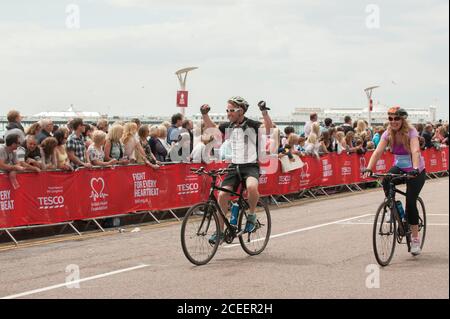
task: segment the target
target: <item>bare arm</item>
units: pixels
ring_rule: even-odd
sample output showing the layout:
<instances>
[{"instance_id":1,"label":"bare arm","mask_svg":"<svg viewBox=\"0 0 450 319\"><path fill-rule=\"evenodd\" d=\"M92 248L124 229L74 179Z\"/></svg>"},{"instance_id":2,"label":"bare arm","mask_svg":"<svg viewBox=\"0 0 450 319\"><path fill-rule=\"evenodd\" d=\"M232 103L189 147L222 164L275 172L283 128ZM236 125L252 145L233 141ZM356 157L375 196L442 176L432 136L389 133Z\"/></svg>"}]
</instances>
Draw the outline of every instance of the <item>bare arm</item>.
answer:
<instances>
[{"instance_id":1,"label":"bare arm","mask_svg":"<svg viewBox=\"0 0 450 319\"><path fill-rule=\"evenodd\" d=\"M420 146L419 139L416 137L410 139L410 144L412 160L413 164L413 168L418 169L420 165Z\"/></svg>"},{"instance_id":2,"label":"bare arm","mask_svg":"<svg viewBox=\"0 0 450 319\"><path fill-rule=\"evenodd\" d=\"M266 134L268 135L270 134L270 130L274 127L274 125L270 116L268 113L268 111L262 111L262 112L264 123L266 130Z\"/></svg>"},{"instance_id":3,"label":"bare arm","mask_svg":"<svg viewBox=\"0 0 450 319\"><path fill-rule=\"evenodd\" d=\"M209 112L209 105L205 104L206 105L202 105L201 108L202 117L205 127L204 127L205 129L210 128L214 128L218 126L210 119L208 113L204 113L207 109Z\"/></svg>"},{"instance_id":4,"label":"bare arm","mask_svg":"<svg viewBox=\"0 0 450 319\"><path fill-rule=\"evenodd\" d=\"M110 161L112 158L110 157L111 147L111 141L108 139L107 139L105 144L104 151L105 155L105 159L106 161Z\"/></svg>"}]
</instances>

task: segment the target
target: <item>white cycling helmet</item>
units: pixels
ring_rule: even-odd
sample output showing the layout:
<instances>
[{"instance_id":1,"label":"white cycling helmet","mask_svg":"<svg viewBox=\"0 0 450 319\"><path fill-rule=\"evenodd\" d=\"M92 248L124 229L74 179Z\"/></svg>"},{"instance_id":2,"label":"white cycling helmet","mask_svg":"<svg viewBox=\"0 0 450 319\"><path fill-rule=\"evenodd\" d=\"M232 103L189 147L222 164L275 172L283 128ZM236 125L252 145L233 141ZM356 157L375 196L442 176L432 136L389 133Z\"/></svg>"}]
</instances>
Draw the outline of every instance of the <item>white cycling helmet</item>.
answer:
<instances>
[{"instance_id":1,"label":"white cycling helmet","mask_svg":"<svg viewBox=\"0 0 450 319\"><path fill-rule=\"evenodd\" d=\"M233 96L227 101L230 103L231 103L236 106L240 107L244 110L244 114L248 109L249 105L247 101L243 98L239 96Z\"/></svg>"}]
</instances>

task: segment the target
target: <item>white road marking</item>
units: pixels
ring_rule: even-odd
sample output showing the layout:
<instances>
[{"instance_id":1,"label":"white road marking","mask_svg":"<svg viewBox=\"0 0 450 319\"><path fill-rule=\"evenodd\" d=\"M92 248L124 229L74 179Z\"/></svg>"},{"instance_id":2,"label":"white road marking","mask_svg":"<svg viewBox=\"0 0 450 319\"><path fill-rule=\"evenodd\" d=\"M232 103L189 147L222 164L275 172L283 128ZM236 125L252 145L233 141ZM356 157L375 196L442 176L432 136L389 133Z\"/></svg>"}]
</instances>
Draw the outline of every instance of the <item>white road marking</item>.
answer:
<instances>
[{"instance_id":1,"label":"white road marking","mask_svg":"<svg viewBox=\"0 0 450 319\"><path fill-rule=\"evenodd\" d=\"M106 277L109 276L115 275L120 273L127 272L147 267L150 265L142 264L141 265L124 269L114 271L78 280L72 281L65 283L51 286L26 292L21 293L0 298L1 299L13 299L22 297L43 292L60 288L62 287L71 286L75 284L88 281Z\"/></svg>"},{"instance_id":2,"label":"white road marking","mask_svg":"<svg viewBox=\"0 0 450 319\"><path fill-rule=\"evenodd\" d=\"M270 236L270 239L272 239L297 233L315 229L341 223L352 220L365 217L372 216L375 214L365 214L363 215L362 215L350 218L339 220L332 222L316 225L291 231ZM232 245L227 245L223 247L225 248L232 248L238 246L240 246L240 244L230 244ZM265 236L264 238L260 238L250 242L255 242L265 240Z\"/></svg>"},{"instance_id":3,"label":"white road marking","mask_svg":"<svg viewBox=\"0 0 450 319\"><path fill-rule=\"evenodd\" d=\"M344 222L339 224L343 225L373 225L373 223L361 222ZM427 223L427 226L449 226L449 224L437 223Z\"/></svg>"}]
</instances>

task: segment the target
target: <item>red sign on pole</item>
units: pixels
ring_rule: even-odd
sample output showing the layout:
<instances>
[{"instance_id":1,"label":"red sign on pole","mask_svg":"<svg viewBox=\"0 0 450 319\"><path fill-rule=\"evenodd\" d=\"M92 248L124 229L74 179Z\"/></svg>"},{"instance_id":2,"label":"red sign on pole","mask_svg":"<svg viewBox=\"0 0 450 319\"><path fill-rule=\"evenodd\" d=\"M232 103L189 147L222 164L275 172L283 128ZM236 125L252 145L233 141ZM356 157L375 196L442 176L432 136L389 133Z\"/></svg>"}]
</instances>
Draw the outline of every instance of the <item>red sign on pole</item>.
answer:
<instances>
[{"instance_id":1,"label":"red sign on pole","mask_svg":"<svg viewBox=\"0 0 450 319\"><path fill-rule=\"evenodd\" d=\"M180 107L187 107L188 105L188 91L177 91L177 106Z\"/></svg>"},{"instance_id":2,"label":"red sign on pole","mask_svg":"<svg viewBox=\"0 0 450 319\"><path fill-rule=\"evenodd\" d=\"M373 111L373 101L374 100L370 99L370 103L369 107L370 111Z\"/></svg>"}]
</instances>

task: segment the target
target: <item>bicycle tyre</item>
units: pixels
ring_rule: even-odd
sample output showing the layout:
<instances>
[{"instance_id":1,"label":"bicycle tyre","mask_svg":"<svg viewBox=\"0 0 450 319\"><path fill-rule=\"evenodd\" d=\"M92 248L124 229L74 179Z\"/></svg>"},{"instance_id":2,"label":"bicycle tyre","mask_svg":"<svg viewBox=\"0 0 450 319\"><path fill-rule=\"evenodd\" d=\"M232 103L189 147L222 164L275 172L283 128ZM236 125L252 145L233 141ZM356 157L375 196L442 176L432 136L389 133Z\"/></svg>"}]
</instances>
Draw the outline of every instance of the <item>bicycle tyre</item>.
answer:
<instances>
[{"instance_id":1,"label":"bicycle tyre","mask_svg":"<svg viewBox=\"0 0 450 319\"><path fill-rule=\"evenodd\" d=\"M219 222L217 214L217 210L214 204L207 202L209 203L202 203L192 206L187 212L183 220L181 228L181 242L183 251L187 259L193 264L198 266L207 264L214 256L221 241L217 239L213 246L209 242L209 236L219 229ZM204 254L197 254L195 248L201 249L203 248L207 250ZM199 234L201 227L205 227L206 232ZM211 225L212 219L213 221L212 228ZM192 245L189 244L193 241Z\"/></svg>"},{"instance_id":2,"label":"bicycle tyre","mask_svg":"<svg viewBox=\"0 0 450 319\"><path fill-rule=\"evenodd\" d=\"M242 248L247 254L252 256L257 255L263 252L267 245L269 241L271 232L271 218L270 211L267 204L260 200L259 199L257 206L257 216L258 226L255 232L249 233L245 232L239 236L239 240ZM238 230L240 231L244 230L246 222L247 214L242 208L239 215L238 224ZM255 244L261 242L263 243L260 246Z\"/></svg>"},{"instance_id":3,"label":"bicycle tyre","mask_svg":"<svg viewBox=\"0 0 450 319\"><path fill-rule=\"evenodd\" d=\"M373 250L377 261L379 265L383 266L387 266L391 261L393 257L395 250L397 238L397 223L396 218L393 216L394 212L388 207L387 202L383 202L379 207L375 216L373 227ZM386 236L384 242L379 244L376 239L380 236L383 240L383 236ZM384 235L383 224L389 227ZM385 220L387 212L389 215L389 221ZM391 242L391 248L386 246Z\"/></svg>"}]
</instances>

